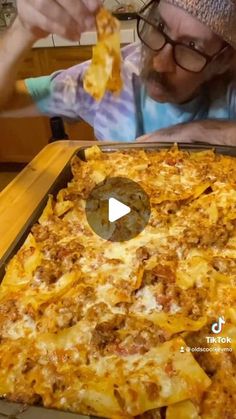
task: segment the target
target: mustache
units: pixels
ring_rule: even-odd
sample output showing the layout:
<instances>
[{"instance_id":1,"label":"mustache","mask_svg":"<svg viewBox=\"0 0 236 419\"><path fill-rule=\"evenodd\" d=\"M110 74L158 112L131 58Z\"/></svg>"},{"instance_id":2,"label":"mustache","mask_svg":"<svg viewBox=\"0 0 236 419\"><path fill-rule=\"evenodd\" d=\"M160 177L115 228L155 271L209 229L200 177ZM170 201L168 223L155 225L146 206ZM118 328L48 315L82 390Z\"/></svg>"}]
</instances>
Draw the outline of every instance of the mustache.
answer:
<instances>
[{"instance_id":1,"label":"mustache","mask_svg":"<svg viewBox=\"0 0 236 419\"><path fill-rule=\"evenodd\" d=\"M147 82L157 83L161 85L163 89L165 89L167 93L173 93L174 89L174 86L169 83L166 77L166 74L162 73L160 73L153 68L153 62L154 54L149 52L151 51L148 48L143 45L141 51L141 68L140 75L141 79L144 83Z\"/></svg>"},{"instance_id":2,"label":"mustache","mask_svg":"<svg viewBox=\"0 0 236 419\"><path fill-rule=\"evenodd\" d=\"M173 90L173 86L170 86L170 85L166 79L165 74L161 73L159 73L151 68L150 63L148 66L148 63L144 63L147 65L143 65L141 71L140 75L142 80L144 83L147 82L157 83L161 85L167 92L171 93Z\"/></svg>"},{"instance_id":3,"label":"mustache","mask_svg":"<svg viewBox=\"0 0 236 419\"><path fill-rule=\"evenodd\" d=\"M165 77L162 73L158 73L157 71L150 69L152 70L144 70L141 75L141 76L145 82L146 81L157 83L159 84L168 91L170 91L171 90L169 85L168 84L165 79Z\"/></svg>"}]
</instances>

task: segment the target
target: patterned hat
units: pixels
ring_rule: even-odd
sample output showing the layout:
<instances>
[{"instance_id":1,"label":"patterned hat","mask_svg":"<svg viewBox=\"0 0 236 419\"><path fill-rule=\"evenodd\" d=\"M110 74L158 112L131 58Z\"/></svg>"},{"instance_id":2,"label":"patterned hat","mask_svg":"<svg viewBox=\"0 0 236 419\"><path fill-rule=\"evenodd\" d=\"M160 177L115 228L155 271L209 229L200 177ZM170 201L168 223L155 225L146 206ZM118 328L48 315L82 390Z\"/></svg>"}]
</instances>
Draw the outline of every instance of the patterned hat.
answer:
<instances>
[{"instance_id":1,"label":"patterned hat","mask_svg":"<svg viewBox=\"0 0 236 419\"><path fill-rule=\"evenodd\" d=\"M211 29L215 33L221 37L235 49L236 49L236 0L165 0L168 2L183 9L192 16L196 18Z\"/></svg>"}]
</instances>

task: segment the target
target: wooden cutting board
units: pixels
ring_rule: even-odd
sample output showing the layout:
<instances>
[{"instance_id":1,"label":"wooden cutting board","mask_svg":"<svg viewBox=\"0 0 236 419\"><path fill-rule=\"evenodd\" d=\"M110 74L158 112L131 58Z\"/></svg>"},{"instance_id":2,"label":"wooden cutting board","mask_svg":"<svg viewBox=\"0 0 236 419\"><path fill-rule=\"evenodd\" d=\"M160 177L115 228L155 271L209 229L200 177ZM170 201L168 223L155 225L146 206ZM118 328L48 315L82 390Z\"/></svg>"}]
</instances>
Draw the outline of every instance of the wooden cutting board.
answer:
<instances>
[{"instance_id":1,"label":"wooden cutting board","mask_svg":"<svg viewBox=\"0 0 236 419\"><path fill-rule=\"evenodd\" d=\"M13 242L24 226L26 221L31 215L63 168L77 149L84 146L89 146L100 143L88 141L68 141L58 141L47 145L16 177L0 194L0 260Z\"/></svg>"}]
</instances>

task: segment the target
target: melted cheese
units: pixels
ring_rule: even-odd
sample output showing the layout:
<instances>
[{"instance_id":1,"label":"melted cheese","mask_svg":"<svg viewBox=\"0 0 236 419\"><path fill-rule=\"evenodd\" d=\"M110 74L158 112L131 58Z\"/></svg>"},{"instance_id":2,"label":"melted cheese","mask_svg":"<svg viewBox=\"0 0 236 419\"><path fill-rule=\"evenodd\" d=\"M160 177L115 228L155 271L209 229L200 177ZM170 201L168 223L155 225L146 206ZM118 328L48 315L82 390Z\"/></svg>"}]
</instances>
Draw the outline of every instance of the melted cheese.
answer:
<instances>
[{"instance_id":1,"label":"melted cheese","mask_svg":"<svg viewBox=\"0 0 236 419\"><path fill-rule=\"evenodd\" d=\"M1 335L0 358L0 395L6 395L12 399L32 403L40 396L44 406L89 415L108 417L131 418L148 414L162 415L161 407L166 407L166 418L207 419L210 405L215 418L230 417L229 404L234 406L235 382L235 363L236 293L235 289L236 267L236 188L235 158L215 155L212 151L191 154L180 150L176 147L158 152L139 150L103 154L96 145L86 151L86 162L82 162L75 157L72 162L73 179L55 198L50 197L42 215L22 247L10 262L0 288L0 325ZM127 242L116 243L103 240L90 230L85 215L85 199L92 187L109 175L128 177L141 184L150 197L152 213L148 225L138 236ZM180 351L182 346L202 346L213 322L218 318L219 312L227 320L220 337L230 337L232 353L206 353L205 358Z\"/></svg>"},{"instance_id":2,"label":"melted cheese","mask_svg":"<svg viewBox=\"0 0 236 419\"><path fill-rule=\"evenodd\" d=\"M137 311L141 312L145 314L148 314L154 311L158 312L162 311L163 307L162 305L158 303L152 291L151 287L146 286L137 292L136 296L137 300L131 308L131 312L132 311L136 312Z\"/></svg>"},{"instance_id":3,"label":"melted cheese","mask_svg":"<svg viewBox=\"0 0 236 419\"><path fill-rule=\"evenodd\" d=\"M121 57L120 46L119 23L108 11L103 8L101 8L96 18L98 33L98 44L93 49L93 55L91 64L85 74L84 81L84 89L97 100L101 100L107 90L118 93L119 93L122 87L121 74Z\"/></svg>"}]
</instances>

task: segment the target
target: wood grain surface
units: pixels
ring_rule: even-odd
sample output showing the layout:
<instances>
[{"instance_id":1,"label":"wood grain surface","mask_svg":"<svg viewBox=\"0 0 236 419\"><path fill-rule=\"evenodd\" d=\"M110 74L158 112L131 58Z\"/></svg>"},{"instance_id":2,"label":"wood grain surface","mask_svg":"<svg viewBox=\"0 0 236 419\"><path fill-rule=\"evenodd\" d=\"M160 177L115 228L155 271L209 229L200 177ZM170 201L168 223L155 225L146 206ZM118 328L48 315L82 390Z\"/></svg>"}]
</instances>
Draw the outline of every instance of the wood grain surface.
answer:
<instances>
[{"instance_id":1,"label":"wood grain surface","mask_svg":"<svg viewBox=\"0 0 236 419\"><path fill-rule=\"evenodd\" d=\"M15 178L0 194L0 260L24 226L27 220L31 215L57 177L63 168L77 149L84 146L90 146L94 143L90 141L57 141L46 146L40 152Z\"/></svg>"}]
</instances>

